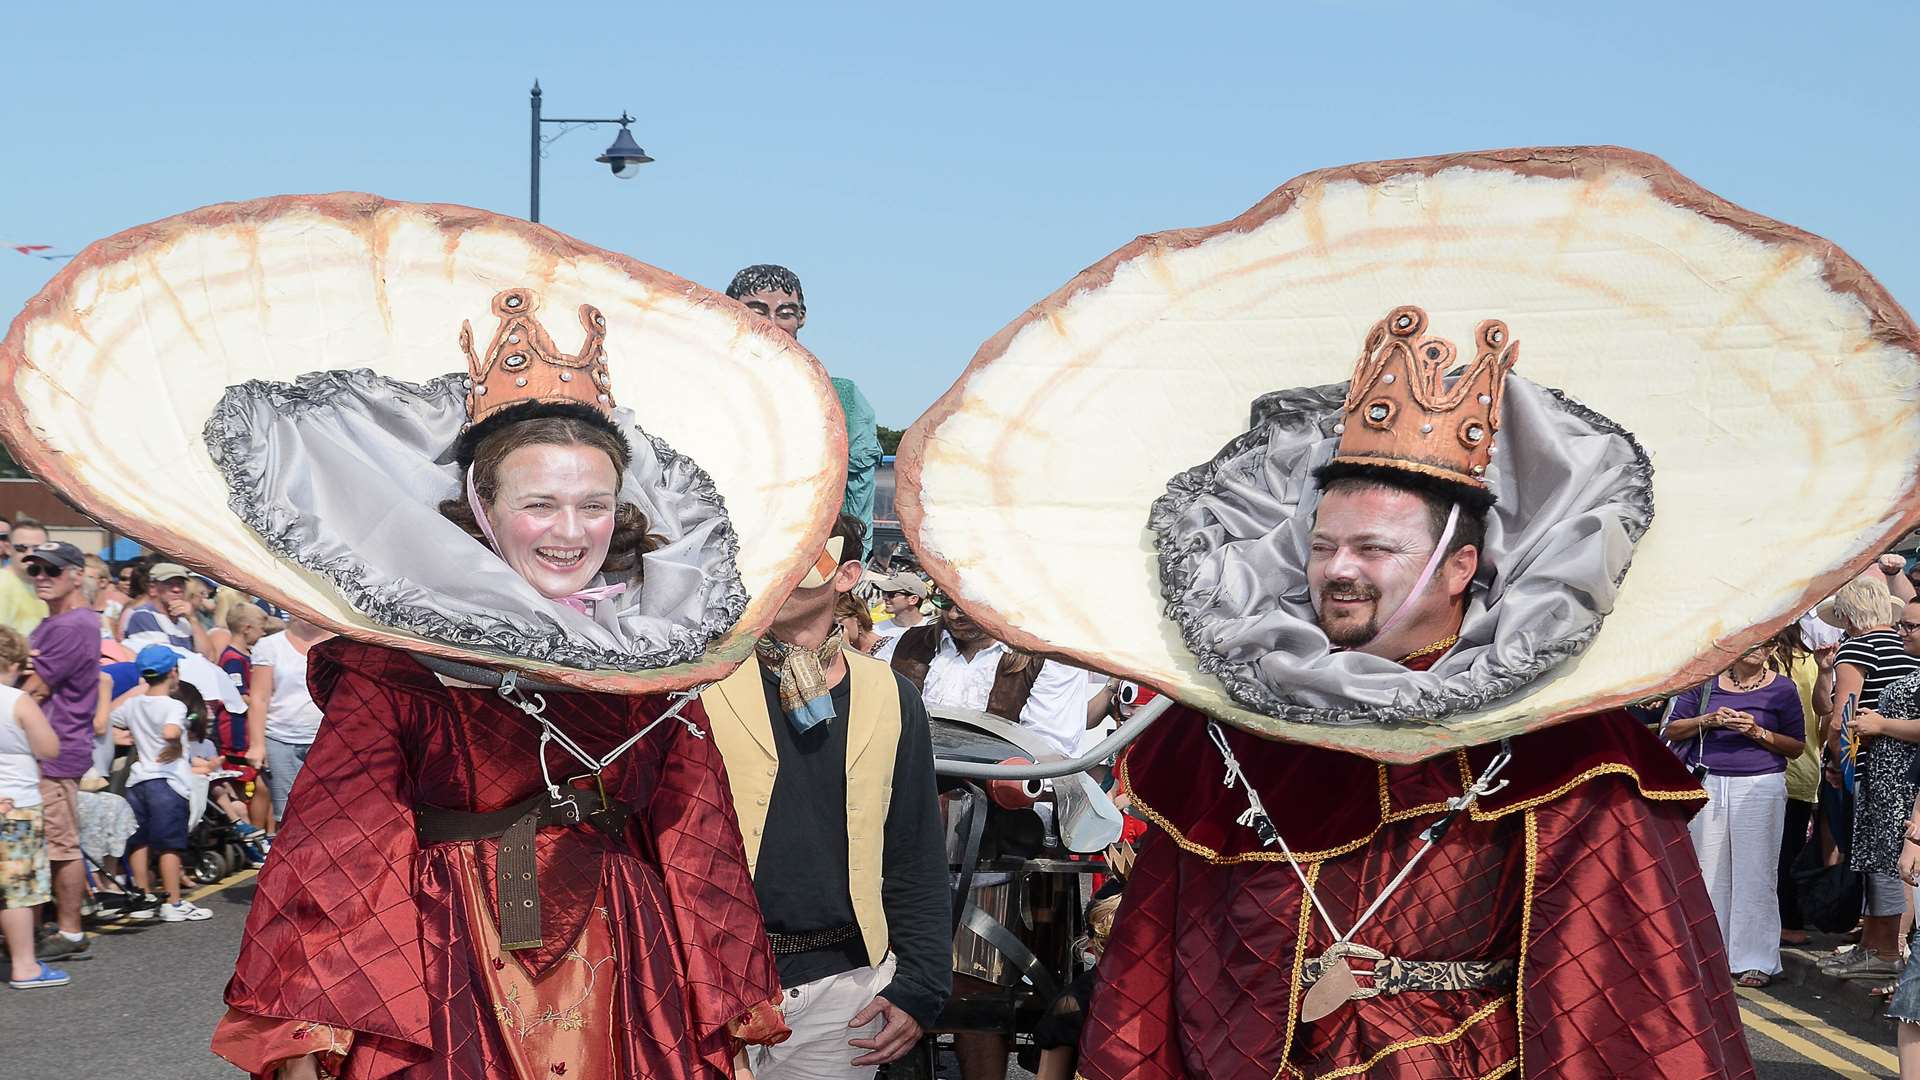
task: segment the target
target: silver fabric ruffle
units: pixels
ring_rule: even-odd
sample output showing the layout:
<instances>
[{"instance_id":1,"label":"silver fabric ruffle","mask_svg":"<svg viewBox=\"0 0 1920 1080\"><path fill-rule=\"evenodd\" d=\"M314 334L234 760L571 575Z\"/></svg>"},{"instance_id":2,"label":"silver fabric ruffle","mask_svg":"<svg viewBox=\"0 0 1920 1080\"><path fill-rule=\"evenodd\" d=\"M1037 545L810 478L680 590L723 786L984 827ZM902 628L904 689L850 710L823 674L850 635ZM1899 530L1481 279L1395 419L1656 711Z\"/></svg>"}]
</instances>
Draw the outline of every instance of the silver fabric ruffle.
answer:
<instances>
[{"instance_id":1,"label":"silver fabric ruffle","mask_svg":"<svg viewBox=\"0 0 1920 1080\"><path fill-rule=\"evenodd\" d=\"M1653 515L1652 463L1639 443L1617 424L1560 393L1510 375L1489 483L1500 501L1489 514L1487 541L1457 645L1427 672L1415 672L1386 659L1353 652L1334 653L1313 616L1306 575L1308 543L1318 492L1311 473L1334 455L1345 383L1265 394L1253 404L1251 427L1206 463L1175 476L1149 513L1149 528L1155 534L1165 607L1202 669L1220 679L1234 700L1250 710L1285 721L1348 726L1438 724L1522 692L1586 647L1601 627Z\"/></svg>"},{"instance_id":2,"label":"silver fabric ruffle","mask_svg":"<svg viewBox=\"0 0 1920 1080\"><path fill-rule=\"evenodd\" d=\"M587 616L543 597L486 546L440 515L436 505L463 487L452 449L465 421L465 375L449 374L419 386L362 370L307 373L292 384L257 380L229 387L203 429L210 455L227 480L230 508L260 534L272 551L329 581L354 608L385 626L465 648L586 669L651 670L694 661L737 622L749 600L736 565L738 538L710 477L687 457L637 428L627 409L614 414L636 451L619 497L638 506L665 545L642 556L642 586Z\"/></svg>"}]
</instances>

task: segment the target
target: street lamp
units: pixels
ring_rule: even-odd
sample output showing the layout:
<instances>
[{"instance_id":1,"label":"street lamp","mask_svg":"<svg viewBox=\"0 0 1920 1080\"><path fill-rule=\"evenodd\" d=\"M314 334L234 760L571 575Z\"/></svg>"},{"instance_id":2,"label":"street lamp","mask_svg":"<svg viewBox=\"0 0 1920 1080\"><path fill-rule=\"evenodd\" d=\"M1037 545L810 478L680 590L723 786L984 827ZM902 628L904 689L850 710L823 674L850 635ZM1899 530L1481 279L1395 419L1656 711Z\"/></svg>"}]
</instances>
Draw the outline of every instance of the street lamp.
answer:
<instances>
[{"instance_id":1,"label":"street lamp","mask_svg":"<svg viewBox=\"0 0 1920 1080\"><path fill-rule=\"evenodd\" d=\"M609 124L619 124L619 130L612 144L595 161L608 165L616 179L630 179L636 176L641 165L654 161L634 140L628 128L635 118L623 111L619 118L582 119L578 118L543 118L542 113L542 91L536 79L531 91L530 194L530 220L538 223L540 202L540 162L543 146L561 137L571 126ZM551 137L542 137L542 124L569 125Z\"/></svg>"}]
</instances>

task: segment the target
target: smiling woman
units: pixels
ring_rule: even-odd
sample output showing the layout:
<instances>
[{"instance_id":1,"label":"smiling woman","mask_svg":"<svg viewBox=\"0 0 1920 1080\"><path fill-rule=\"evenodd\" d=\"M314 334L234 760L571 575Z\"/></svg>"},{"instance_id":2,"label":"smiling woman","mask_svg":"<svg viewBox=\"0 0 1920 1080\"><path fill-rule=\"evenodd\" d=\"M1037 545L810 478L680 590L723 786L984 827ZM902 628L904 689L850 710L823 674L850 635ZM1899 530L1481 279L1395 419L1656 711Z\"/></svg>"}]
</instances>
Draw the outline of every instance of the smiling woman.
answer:
<instances>
[{"instance_id":1,"label":"smiling woman","mask_svg":"<svg viewBox=\"0 0 1920 1080\"><path fill-rule=\"evenodd\" d=\"M598 576L606 577L596 599L614 596L641 585L641 556L665 542L649 534L647 516L637 505L618 499L620 481L632 459L632 451L623 435L610 424L570 412L520 416L540 406L522 406L503 415L510 420L473 441L467 492L439 503L440 513L492 549L543 596L564 602L577 601L583 611L588 598L581 595Z\"/></svg>"}]
</instances>

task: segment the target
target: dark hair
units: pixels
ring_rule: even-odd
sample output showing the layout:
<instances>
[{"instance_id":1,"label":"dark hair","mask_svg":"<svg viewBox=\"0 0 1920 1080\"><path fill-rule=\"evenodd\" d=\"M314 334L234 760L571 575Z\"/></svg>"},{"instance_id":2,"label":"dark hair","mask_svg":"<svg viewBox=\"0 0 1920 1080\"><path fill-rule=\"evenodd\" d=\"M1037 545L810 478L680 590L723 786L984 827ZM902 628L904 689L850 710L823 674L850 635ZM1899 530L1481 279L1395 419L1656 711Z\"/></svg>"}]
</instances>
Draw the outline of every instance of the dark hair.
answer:
<instances>
[{"instance_id":1,"label":"dark hair","mask_svg":"<svg viewBox=\"0 0 1920 1080\"><path fill-rule=\"evenodd\" d=\"M791 294L803 311L805 307L804 295L799 278L788 268L774 264L755 264L740 270L732 279L726 290L726 296L736 300L759 292L785 292Z\"/></svg>"},{"instance_id":2,"label":"dark hair","mask_svg":"<svg viewBox=\"0 0 1920 1080\"><path fill-rule=\"evenodd\" d=\"M475 490L484 504L498 495L498 467L512 450L531 445L586 446L605 451L615 466L616 480L625 475L633 454L624 437L601 414L587 406L549 406L544 403L530 403L540 407L515 406L497 413L468 433L480 432L470 443L464 436L462 445L470 445L459 492L437 505L438 512L485 546L487 542L465 494L465 468L472 467ZM643 554L664 544L664 539L650 534L647 518L635 504L619 502L615 512L615 526L602 572L611 580L627 579L638 585ZM504 414L508 419L502 424L493 423Z\"/></svg>"},{"instance_id":3,"label":"dark hair","mask_svg":"<svg viewBox=\"0 0 1920 1080\"><path fill-rule=\"evenodd\" d=\"M1471 545L1484 557L1487 512L1495 501L1491 493L1422 474L1386 466L1331 461L1313 473L1323 493L1341 491L1394 490L1406 492L1419 498L1428 511L1431 536L1437 542L1444 531L1453 506L1459 505L1460 511L1454 534L1445 554L1449 555Z\"/></svg>"},{"instance_id":4,"label":"dark hair","mask_svg":"<svg viewBox=\"0 0 1920 1080\"><path fill-rule=\"evenodd\" d=\"M838 537L843 540L842 552L839 557L841 563L852 562L864 562L866 557L867 529L862 520L854 516L842 513L838 517L828 538Z\"/></svg>"},{"instance_id":5,"label":"dark hair","mask_svg":"<svg viewBox=\"0 0 1920 1080\"><path fill-rule=\"evenodd\" d=\"M203 741L209 737L210 725L209 710L202 694L191 684L182 680L172 693L173 699L179 701L186 707L188 716L187 735L189 743Z\"/></svg>"}]
</instances>

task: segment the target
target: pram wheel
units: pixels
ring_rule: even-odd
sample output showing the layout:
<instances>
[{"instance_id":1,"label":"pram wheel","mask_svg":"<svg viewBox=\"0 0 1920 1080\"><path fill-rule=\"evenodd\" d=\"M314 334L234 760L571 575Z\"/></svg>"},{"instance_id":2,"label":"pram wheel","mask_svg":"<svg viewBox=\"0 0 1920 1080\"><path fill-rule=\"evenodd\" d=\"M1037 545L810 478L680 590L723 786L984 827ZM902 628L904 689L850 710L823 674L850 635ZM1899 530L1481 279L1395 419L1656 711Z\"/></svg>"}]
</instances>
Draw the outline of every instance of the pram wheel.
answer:
<instances>
[{"instance_id":1,"label":"pram wheel","mask_svg":"<svg viewBox=\"0 0 1920 1080\"><path fill-rule=\"evenodd\" d=\"M225 854L220 849L204 849L191 853L190 859L189 874L197 881L203 884L212 884L223 880L229 872L230 864Z\"/></svg>"}]
</instances>

